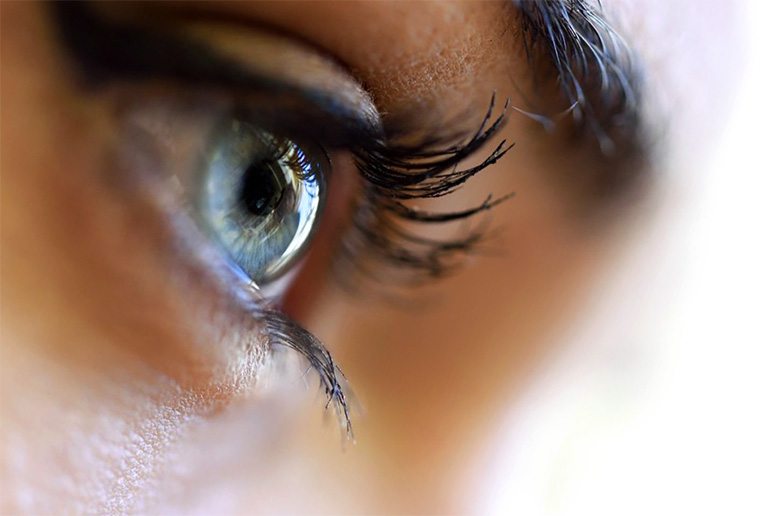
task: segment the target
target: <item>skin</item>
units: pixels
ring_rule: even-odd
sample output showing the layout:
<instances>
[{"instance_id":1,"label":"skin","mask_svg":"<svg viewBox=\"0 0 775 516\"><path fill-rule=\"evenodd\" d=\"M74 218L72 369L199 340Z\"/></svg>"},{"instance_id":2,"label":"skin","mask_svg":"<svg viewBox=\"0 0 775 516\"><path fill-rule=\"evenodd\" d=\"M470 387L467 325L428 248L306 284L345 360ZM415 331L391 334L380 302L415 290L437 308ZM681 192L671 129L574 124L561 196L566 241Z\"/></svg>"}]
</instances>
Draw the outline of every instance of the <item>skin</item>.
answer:
<instances>
[{"instance_id":1,"label":"skin","mask_svg":"<svg viewBox=\"0 0 775 516\"><path fill-rule=\"evenodd\" d=\"M459 207L480 202L488 193L518 192L518 197L495 211L494 222L505 225L499 244L502 257L477 259L461 273L429 291L438 306L406 311L350 296L321 276L329 242L316 242L292 292L294 314L333 351L364 409L355 419L358 444L341 452L334 424L320 424L320 401L302 386L297 373L268 373L260 353L246 352L261 326L242 315L206 272L178 273L170 239L141 194L104 180L117 134L107 101L91 97L71 80L41 4L2 3L2 375L3 513L103 512L195 510L225 512L291 510L451 512L468 503L469 468L497 425L498 416L526 383L548 348L578 314L600 276L635 229L627 222L634 211L621 212L621 224L580 223L571 209L575 193L551 178L564 167L561 140L543 135L528 118L513 115L502 137L519 145L447 204ZM499 2L317 3L219 4L215 8L236 17L274 26L336 56L369 91L383 114L414 108L433 114L450 113L460 106L484 107L494 89L517 102L531 74L512 35L516 24L509 6ZM681 22L652 1L622 3L622 15L651 67L660 54L646 43ZM678 56L654 69L669 96L684 86L678 73L690 58ZM690 28L711 56L713 24ZM691 128L696 115L690 105L673 121L673 128ZM281 378L254 383L255 376Z\"/></svg>"}]
</instances>

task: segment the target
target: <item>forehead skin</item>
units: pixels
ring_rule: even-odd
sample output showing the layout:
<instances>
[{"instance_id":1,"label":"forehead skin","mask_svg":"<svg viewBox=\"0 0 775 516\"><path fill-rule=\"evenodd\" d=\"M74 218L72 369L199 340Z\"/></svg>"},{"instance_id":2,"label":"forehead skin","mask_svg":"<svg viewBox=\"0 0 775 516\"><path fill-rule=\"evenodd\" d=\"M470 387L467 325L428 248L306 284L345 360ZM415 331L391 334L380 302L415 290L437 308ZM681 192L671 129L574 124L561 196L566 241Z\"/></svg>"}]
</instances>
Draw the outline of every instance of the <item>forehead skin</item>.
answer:
<instances>
[{"instance_id":1,"label":"forehead skin","mask_svg":"<svg viewBox=\"0 0 775 516\"><path fill-rule=\"evenodd\" d=\"M489 193L517 191L517 199L496 211L505 260L481 259L435 291L441 307L416 315L352 299L327 285L309 295L304 322L330 345L369 411L356 422L359 447L344 455L328 435L320 435L317 413L301 415L295 427L281 427L280 410L235 404L231 411L215 410L239 397L238 384L257 367L238 345L251 330L199 285L171 282L158 252L165 240L139 206L125 206L95 185L105 147L114 143L102 109L71 83L41 5L3 2L2 7L3 340L2 403L4 484L15 505L52 513L66 507L121 513L148 506L184 511L230 500L214 511L252 512L274 498L294 502L299 511L332 503L359 513L377 506L391 512L449 512L459 507L468 463L505 403L527 378L545 344L575 312L597 272L607 266L612 233L583 231L566 216L564 200L544 177L547 170L560 166L545 149L543 133L528 119L513 115L503 137L518 145L503 161L472 183L455 201L457 207L481 201ZM342 61L368 89L385 114L414 109L433 117L487 104L493 89L517 103L531 76L514 37L516 14L508 2L291 2L164 5L162 9L194 10L274 27L309 42ZM671 121L672 134L691 133L706 120L696 115L717 99L724 81L707 81L695 96L695 77L714 77L728 65L715 50L724 45L724 1L707 17L686 14L710 11L702 0L671 2L632 0L616 4L616 14L639 53L646 57L649 98L684 106ZM305 484L304 496L282 491L283 470L296 455L311 469L291 472ZM270 448L279 441L285 446L272 463Z\"/></svg>"}]
</instances>

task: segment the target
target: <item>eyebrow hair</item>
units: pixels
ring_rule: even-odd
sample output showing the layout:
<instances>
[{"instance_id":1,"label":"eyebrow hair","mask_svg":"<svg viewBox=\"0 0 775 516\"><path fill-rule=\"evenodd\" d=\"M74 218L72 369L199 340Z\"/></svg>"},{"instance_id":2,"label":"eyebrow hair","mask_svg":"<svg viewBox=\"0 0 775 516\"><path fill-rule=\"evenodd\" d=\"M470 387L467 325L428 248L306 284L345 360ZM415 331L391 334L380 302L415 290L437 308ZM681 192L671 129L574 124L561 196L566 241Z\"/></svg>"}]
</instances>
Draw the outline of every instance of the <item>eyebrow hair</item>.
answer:
<instances>
[{"instance_id":1,"label":"eyebrow hair","mask_svg":"<svg viewBox=\"0 0 775 516\"><path fill-rule=\"evenodd\" d=\"M526 55L539 82L549 79L556 83L574 118L592 131L604 153L614 153L617 140L640 128L641 89L643 78L637 57L632 49L604 16L600 1L572 0L513 0L521 16L521 32Z\"/></svg>"},{"instance_id":2,"label":"eyebrow hair","mask_svg":"<svg viewBox=\"0 0 775 516\"><path fill-rule=\"evenodd\" d=\"M621 201L623 193L644 185L653 166L653 138L645 128L643 113L643 87L645 79L638 56L633 49L606 18L600 0L511 0L518 12L520 33L526 58L534 76L534 89L539 92L543 109L555 109L559 98L562 114L572 114L571 137L579 141L585 153L583 160L588 164L586 174L564 175L565 181L578 181L593 201ZM549 128L555 125L552 117L524 112Z\"/></svg>"}]
</instances>

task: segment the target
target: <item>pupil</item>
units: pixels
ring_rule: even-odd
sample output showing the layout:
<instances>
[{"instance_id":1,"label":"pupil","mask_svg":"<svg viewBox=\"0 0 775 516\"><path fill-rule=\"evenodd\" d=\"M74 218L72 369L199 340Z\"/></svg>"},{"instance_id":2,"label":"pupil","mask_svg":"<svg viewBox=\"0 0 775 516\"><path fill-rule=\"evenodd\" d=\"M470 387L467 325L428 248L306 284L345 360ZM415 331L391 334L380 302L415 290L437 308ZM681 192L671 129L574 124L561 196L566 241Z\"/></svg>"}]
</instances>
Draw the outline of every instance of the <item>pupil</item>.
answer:
<instances>
[{"instance_id":1,"label":"pupil","mask_svg":"<svg viewBox=\"0 0 775 516\"><path fill-rule=\"evenodd\" d=\"M257 162L250 165L245 172L241 195L241 201L250 213L257 216L265 216L272 212L277 206L282 195L282 189L278 183L275 172L263 163Z\"/></svg>"}]
</instances>

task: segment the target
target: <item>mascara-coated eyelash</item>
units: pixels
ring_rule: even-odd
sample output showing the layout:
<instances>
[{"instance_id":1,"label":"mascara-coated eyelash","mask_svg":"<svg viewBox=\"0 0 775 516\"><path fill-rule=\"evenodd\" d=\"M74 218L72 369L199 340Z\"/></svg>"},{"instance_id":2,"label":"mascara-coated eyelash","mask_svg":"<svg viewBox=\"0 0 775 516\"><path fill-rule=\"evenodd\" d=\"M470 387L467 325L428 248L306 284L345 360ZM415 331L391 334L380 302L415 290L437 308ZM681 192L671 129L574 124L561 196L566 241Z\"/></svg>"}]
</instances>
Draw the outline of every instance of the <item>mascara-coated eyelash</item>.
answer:
<instances>
[{"instance_id":1,"label":"mascara-coated eyelash","mask_svg":"<svg viewBox=\"0 0 775 516\"><path fill-rule=\"evenodd\" d=\"M478 128L470 136L464 134L445 135L434 131L414 145L404 145L394 142L402 136L394 133L389 140L374 140L360 149L355 149L356 163L362 176L380 196L392 199L410 199L439 197L453 192L465 182L498 160L513 147L503 139L479 165L461 170L456 169L458 164L484 147L504 125L509 104L507 100L501 113L493 120L493 114L497 96L493 93L486 113Z\"/></svg>"},{"instance_id":2,"label":"mascara-coated eyelash","mask_svg":"<svg viewBox=\"0 0 775 516\"><path fill-rule=\"evenodd\" d=\"M464 169L457 169L458 164L486 146L505 123L509 105L507 99L501 113L493 119L496 97L493 93L486 113L477 129L469 136L430 136L416 145L398 145L377 141L372 146L354 151L357 167L366 184L362 196L354 203L352 228L343 239L339 261L334 270L339 281L351 291L360 291L362 280L400 287L409 287L445 277L460 268L466 257L476 253L488 237L487 224L480 224L451 238L441 239L422 236L412 229L413 224L441 224L464 220L490 210L512 196L508 194L496 199L491 195L480 204L468 209L443 212L432 212L409 207L405 202L414 199L432 199L447 195L457 190L467 181L503 157L514 146L503 140L477 165Z\"/></svg>"},{"instance_id":3,"label":"mascara-coated eyelash","mask_svg":"<svg viewBox=\"0 0 775 516\"><path fill-rule=\"evenodd\" d=\"M353 432L349 406L347 400L346 383L341 371L334 361L330 353L318 338L291 319L284 313L270 306L257 307L256 317L260 317L265 323L273 345L280 345L294 350L304 357L319 376L322 389L327 397L326 409L333 403L334 408L338 414L340 423L349 438L353 438Z\"/></svg>"}]
</instances>

